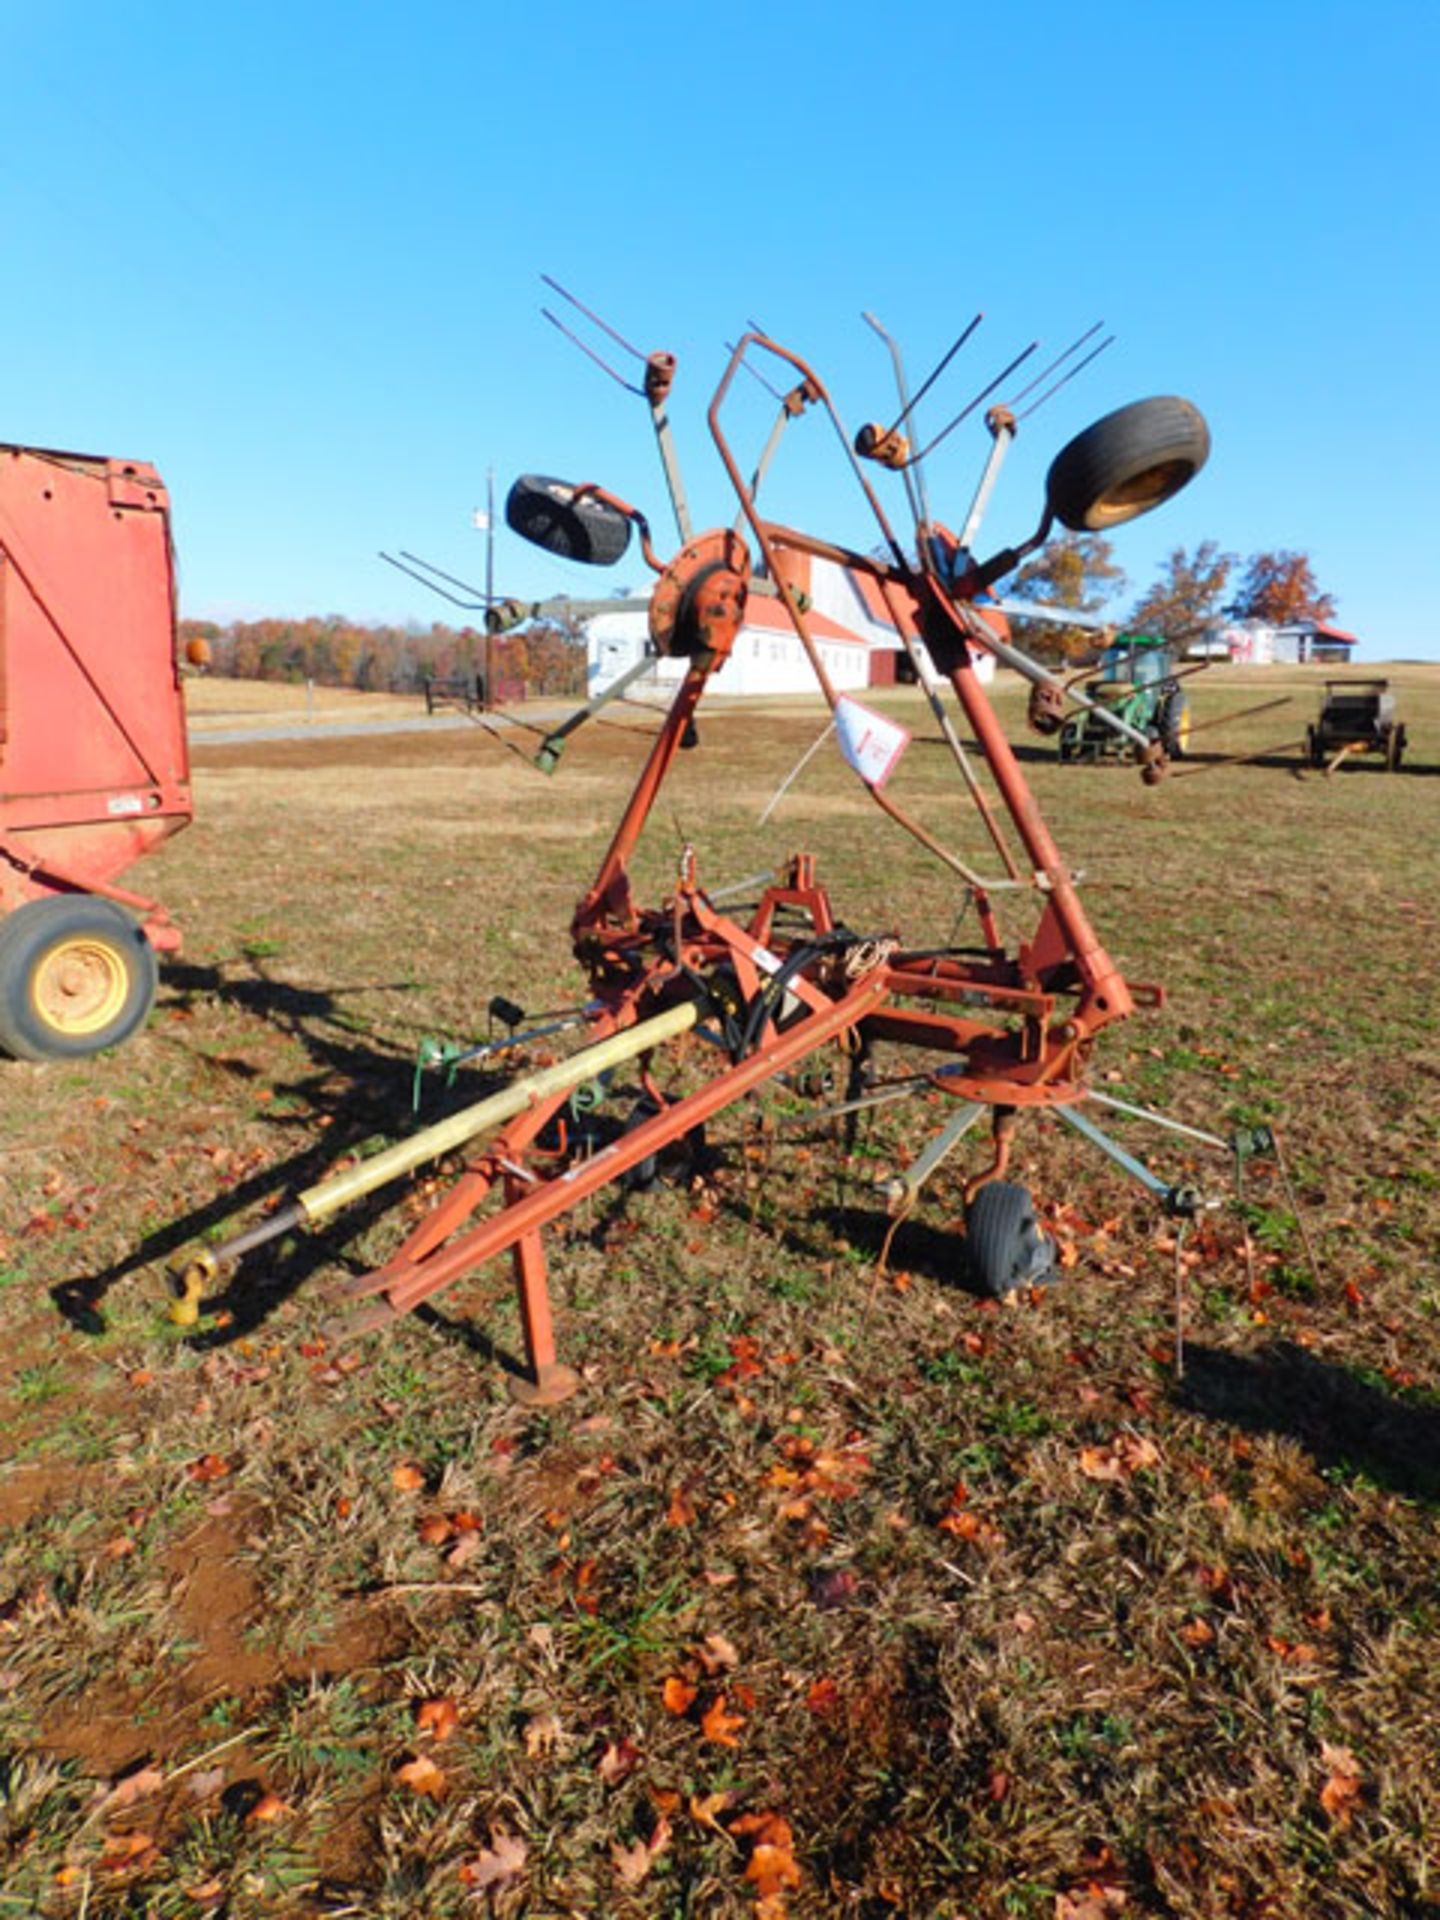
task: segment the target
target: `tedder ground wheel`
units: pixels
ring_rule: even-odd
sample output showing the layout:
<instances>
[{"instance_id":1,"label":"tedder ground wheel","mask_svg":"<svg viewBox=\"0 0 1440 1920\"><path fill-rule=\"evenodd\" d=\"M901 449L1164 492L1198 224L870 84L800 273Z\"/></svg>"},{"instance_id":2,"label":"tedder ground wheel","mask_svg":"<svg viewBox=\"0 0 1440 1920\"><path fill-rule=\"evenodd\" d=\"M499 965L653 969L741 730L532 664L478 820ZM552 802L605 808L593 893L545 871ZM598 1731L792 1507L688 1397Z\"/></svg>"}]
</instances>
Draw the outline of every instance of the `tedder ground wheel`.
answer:
<instances>
[{"instance_id":1,"label":"tedder ground wheel","mask_svg":"<svg viewBox=\"0 0 1440 1920\"><path fill-rule=\"evenodd\" d=\"M631 538L631 521L608 504L588 495L575 498L575 488L563 481L540 475L523 475L514 482L506 501L505 514L508 525L525 539L554 554L588 564L607 566L623 557Z\"/></svg>"},{"instance_id":2,"label":"tedder ground wheel","mask_svg":"<svg viewBox=\"0 0 1440 1920\"><path fill-rule=\"evenodd\" d=\"M1386 749L1385 753L1387 770L1392 771L1398 770L1402 763L1405 744L1405 731L1401 725L1392 728L1386 739Z\"/></svg>"},{"instance_id":3,"label":"tedder ground wheel","mask_svg":"<svg viewBox=\"0 0 1440 1920\"><path fill-rule=\"evenodd\" d=\"M120 1043L144 1023L153 1005L158 981L156 956L139 925L117 905L99 898L79 895L28 901L0 922L0 1048L19 1059L37 1062L85 1057Z\"/></svg>"},{"instance_id":4,"label":"tedder ground wheel","mask_svg":"<svg viewBox=\"0 0 1440 1920\"><path fill-rule=\"evenodd\" d=\"M1024 1186L994 1179L981 1188L968 1208L966 1231L966 1259L971 1281L985 1294L998 1298L1025 1286L1043 1283L1054 1267L1055 1245L1039 1226L1030 1193Z\"/></svg>"},{"instance_id":5,"label":"tedder ground wheel","mask_svg":"<svg viewBox=\"0 0 1440 1920\"><path fill-rule=\"evenodd\" d=\"M1210 438L1204 418L1192 404L1180 397L1166 396L1138 401L1105 416L1070 441L1054 459L1047 476L1047 500L1052 513L1069 529L1080 532L1107 529L1147 511L1171 497L1199 471L1208 457Z\"/></svg>"}]
</instances>

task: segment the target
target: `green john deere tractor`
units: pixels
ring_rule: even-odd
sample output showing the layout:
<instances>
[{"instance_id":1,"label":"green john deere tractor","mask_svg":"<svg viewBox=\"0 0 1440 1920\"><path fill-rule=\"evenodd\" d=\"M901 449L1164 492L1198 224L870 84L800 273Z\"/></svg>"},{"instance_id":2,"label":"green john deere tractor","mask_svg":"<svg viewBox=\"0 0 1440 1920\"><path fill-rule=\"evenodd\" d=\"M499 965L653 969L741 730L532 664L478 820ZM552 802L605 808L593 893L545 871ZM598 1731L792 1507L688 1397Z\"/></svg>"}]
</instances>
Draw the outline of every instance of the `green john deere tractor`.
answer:
<instances>
[{"instance_id":1,"label":"green john deere tractor","mask_svg":"<svg viewBox=\"0 0 1440 1920\"><path fill-rule=\"evenodd\" d=\"M1182 757L1189 739L1190 715L1186 693L1178 681L1174 651L1164 638L1149 635L1121 634L1105 650L1092 674L1086 675L1088 694L1122 720L1160 744L1170 759ZM1093 761L1136 757L1134 745L1092 712L1083 708L1071 714L1061 729L1058 746L1061 762Z\"/></svg>"}]
</instances>

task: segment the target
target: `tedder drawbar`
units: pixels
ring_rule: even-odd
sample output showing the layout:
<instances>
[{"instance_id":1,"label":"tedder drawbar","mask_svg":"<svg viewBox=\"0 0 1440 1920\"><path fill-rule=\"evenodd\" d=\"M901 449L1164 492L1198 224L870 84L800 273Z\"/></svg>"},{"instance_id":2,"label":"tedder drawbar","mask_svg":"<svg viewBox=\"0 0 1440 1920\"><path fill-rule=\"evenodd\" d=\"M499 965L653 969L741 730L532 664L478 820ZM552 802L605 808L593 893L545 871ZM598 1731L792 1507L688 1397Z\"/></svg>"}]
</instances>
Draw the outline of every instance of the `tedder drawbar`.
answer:
<instances>
[{"instance_id":1,"label":"tedder drawbar","mask_svg":"<svg viewBox=\"0 0 1440 1920\"><path fill-rule=\"evenodd\" d=\"M975 669L978 650L994 653L1054 699L1064 684L1006 641L975 604L1061 526L1106 530L1164 503L1207 459L1209 434L1199 411L1179 397L1146 399L1107 415L1069 443L1049 467L1042 518L1030 539L979 562L971 548L997 472L1018 428L1013 404L988 411L989 455L960 535L931 518L902 360L875 321L892 354L902 410L892 426L866 425L852 442L822 381L800 357L754 329L734 347L708 413L710 431L741 508L736 527L693 533L676 471L666 412L673 357L638 356L682 543L671 559L657 555L645 515L599 486L528 476L514 484L506 508L509 526L552 553L603 565L621 557L635 528L655 580L648 615L654 649L686 666L599 870L571 920L573 951L590 985L582 1045L564 1058L314 1186L223 1244L180 1255L168 1274L177 1318L194 1320L205 1288L241 1257L444 1155L459 1157L459 1176L382 1267L339 1284L340 1295L363 1303L338 1325L347 1334L381 1328L503 1253L512 1259L528 1369L511 1387L530 1404L561 1400L578 1380L556 1357L544 1231L599 1189L623 1179L757 1089L831 1049L846 1059L849 1112L907 1089L938 1089L957 1104L938 1135L888 1191L892 1211L903 1215L945 1154L987 1113L993 1148L966 1188L965 1258L973 1284L997 1296L1044 1279L1055 1257L1026 1188L1005 1178L1019 1115L1040 1108L1067 1122L1181 1216L1195 1209L1193 1190L1167 1184L1079 1110L1095 1102L1226 1148L1227 1143L1096 1092L1086 1074L1099 1033L1161 993L1125 980L1095 930ZM723 670L755 593L779 598L832 712L843 749L877 807L952 872L976 918L973 944L909 944L894 931L854 933L837 913L808 853L797 852L746 907L725 909L730 888L708 892L687 846L669 899L645 906L632 891L630 859L712 676ZM821 656L801 582L810 559L839 563L870 587L910 656L1002 872L990 879L934 836L885 790L887 722L838 692ZM812 410L828 417L881 533L881 558L850 550L762 516L757 494L784 427ZM788 383L759 466L747 480L721 428L722 413L737 372L760 356ZM645 1095L627 1129L599 1139L573 1124L572 1096L631 1061ZM902 543L861 463L865 459L901 476L914 542ZM1165 744L1098 706L1096 718L1126 737L1148 782L1164 776ZM1034 900L1029 936L1007 946L995 913L998 893ZM994 782L988 791L941 698L945 679ZM872 1058L879 1044L902 1049L903 1076L880 1076ZM970 412L1020 364L1016 361L963 411ZM1076 348L1014 398L1022 401Z\"/></svg>"}]
</instances>

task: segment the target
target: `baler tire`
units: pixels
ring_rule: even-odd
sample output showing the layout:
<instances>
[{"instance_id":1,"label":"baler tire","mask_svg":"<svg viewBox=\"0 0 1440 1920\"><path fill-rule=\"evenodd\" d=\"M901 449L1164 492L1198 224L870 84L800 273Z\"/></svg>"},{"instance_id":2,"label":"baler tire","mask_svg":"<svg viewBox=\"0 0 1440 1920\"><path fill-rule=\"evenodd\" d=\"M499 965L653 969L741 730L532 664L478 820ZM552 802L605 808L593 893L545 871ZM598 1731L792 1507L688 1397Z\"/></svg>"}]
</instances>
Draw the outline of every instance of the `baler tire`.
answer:
<instances>
[{"instance_id":1,"label":"baler tire","mask_svg":"<svg viewBox=\"0 0 1440 1920\"><path fill-rule=\"evenodd\" d=\"M1165 502L1199 472L1209 455L1210 435L1204 418L1192 403L1174 395L1140 400L1103 417L1070 441L1058 454L1049 469L1046 486L1048 506L1065 527L1075 532L1093 532L1117 526Z\"/></svg>"},{"instance_id":2,"label":"baler tire","mask_svg":"<svg viewBox=\"0 0 1440 1920\"><path fill-rule=\"evenodd\" d=\"M1000 1298L1025 1286L1043 1283L1054 1262L1054 1244L1038 1225L1030 1192L1019 1184L993 1179L980 1188L968 1208L965 1241L966 1263L972 1284L987 1297Z\"/></svg>"},{"instance_id":3,"label":"baler tire","mask_svg":"<svg viewBox=\"0 0 1440 1920\"><path fill-rule=\"evenodd\" d=\"M632 523L609 505L586 494L576 501L573 485L544 475L522 475L515 481L506 499L505 516L510 529L550 553L588 564L607 567L620 559L628 548Z\"/></svg>"},{"instance_id":4,"label":"baler tire","mask_svg":"<svg viewBox=\"0 0 1440 1920\"><path fill-rule=\"evenodd\" d=\"M139 925L115 903L84 894L27 901L0 922L0 1050L21 1061L43 1062L84 1058L120 1044L142 1026L152 1009L158 984L157 956Z\"/></svg>"}]
</instances>

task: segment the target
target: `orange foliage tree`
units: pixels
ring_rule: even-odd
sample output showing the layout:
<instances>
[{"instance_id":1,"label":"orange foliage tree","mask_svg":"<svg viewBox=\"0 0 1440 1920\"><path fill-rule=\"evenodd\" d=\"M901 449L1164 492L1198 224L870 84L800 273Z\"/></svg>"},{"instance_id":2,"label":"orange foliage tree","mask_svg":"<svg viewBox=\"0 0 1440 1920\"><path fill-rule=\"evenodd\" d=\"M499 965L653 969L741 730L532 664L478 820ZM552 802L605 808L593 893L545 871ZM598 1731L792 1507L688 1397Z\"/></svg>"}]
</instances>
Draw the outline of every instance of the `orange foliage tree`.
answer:
<instances>
[{"instance_id":1,"label":"orange foliage tree","mask_svg":"<svg viewBox=\"0 0 1440 1920\"><path fill-rule=\"evenodd\" d=\"M1309 555L1299 551L1277 550L1259 552L1248 558L1237 595L1227 610L1235 619L1263 621L1273 625L1324 624L1334 616L1335 598L1319 589Z\"/></svg>"}]
</instances>

